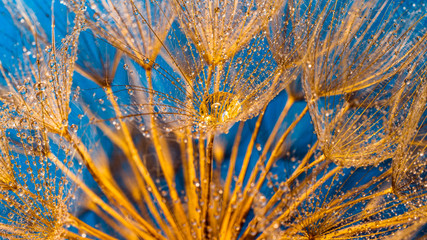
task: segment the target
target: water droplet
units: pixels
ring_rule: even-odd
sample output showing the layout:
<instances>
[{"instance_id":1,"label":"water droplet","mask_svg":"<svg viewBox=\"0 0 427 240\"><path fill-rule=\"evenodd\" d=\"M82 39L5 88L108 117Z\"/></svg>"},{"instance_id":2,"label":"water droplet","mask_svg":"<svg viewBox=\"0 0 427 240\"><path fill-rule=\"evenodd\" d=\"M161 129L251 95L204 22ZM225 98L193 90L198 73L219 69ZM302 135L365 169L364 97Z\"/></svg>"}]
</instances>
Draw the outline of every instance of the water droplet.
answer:
<instances>
[{"instance_id":1,"label":"water droplet","mask_svg":"<svg viewBox=\"0 0 427 240\"><path fill-rule=\"evenodd\" d=\"M77 133L78 130L78 126L76 124L72 124L70 127L71 132L76 133Z\"/></svg>"}]
</instances>

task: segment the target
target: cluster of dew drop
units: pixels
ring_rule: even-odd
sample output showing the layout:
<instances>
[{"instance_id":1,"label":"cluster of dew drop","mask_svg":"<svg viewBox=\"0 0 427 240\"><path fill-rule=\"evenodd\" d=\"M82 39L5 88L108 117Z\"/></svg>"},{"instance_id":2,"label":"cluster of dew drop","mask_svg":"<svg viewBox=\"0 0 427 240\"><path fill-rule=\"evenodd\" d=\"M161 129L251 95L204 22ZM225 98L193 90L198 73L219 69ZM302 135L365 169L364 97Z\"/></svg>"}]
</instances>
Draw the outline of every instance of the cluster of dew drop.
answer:
<instances>
[{"instance_id":1,"label":"cluster of dew drop","mask_svg":"<svg viewBox=\"0 0 427 240\"><path fill-rule=\"evenodd\" d=\"M18 238L33 239L49 239L54 240L63 238L65 230L64 225L69 221L68 214L74 194L75 194L73 184L64 176L59 174L58 170L46 155L46 147L53 144L54 139L45 139L42 132L46 129L39 129L35 130L30 127L20 125L18 130L2 129L0 142L1 148L1 154L0 168L3 174L0 180L0 210L3 217L0 226L0 236L12 239ZM68 157L72 154L68 152L69 147L65 144L59 142L58 144L63 154L58 154L65 157L64 161L71 169L73 161Z\"/></svg>"},{"instance_id":2,"label":"cluster of dew drop","mask_svg":"<svg viewBox=\"0 0 427 240\"><path fill-rule=\"evenodd\" d=\"M405 192L405 186L389 184L398 177L400 185L409 182L425 169L423 150L414 155L402 154L401 158L414 156L393 170L393 180L388 180L392 171L384 171L383 166L369 169L379 175L378 179L372 178L365 184L359 184L360 178L348 190L347 179L360 177L356 169L344 174L344 169L377 166L394 155L392 146L402 143L404 151L411 144L394 135L388 139L391 130L374 124L392 124L396 128L403 127L403 132L415 131L412 124L394 124L395 118L413 117L411 113L425 109L407 107L399 112L393 104L386 106L375 103L370 106L362 106L361 101L348 101L348 95L363 86L368 89L379 82L366 80L362 73L359 80L368 84L349 83L350 76L341 85L312 70L325 67L337 55L327 56L325 62L311 61L325 58L313 55L307 54L304 64L303 81L308 107L316 129L321 154L313 158L316 148L301 161L291 160L297 174L284 181L280 173L284 170L269 161L278 159L279 144L268 154L259 143L253 144L260 154L253 173L249 170L238 176L228 174L236 189L224 192L222 179L217 177L222 169L208 165L208 177L202 178L202 172L193 175L194 179L187 179L180 196L172 200L172 188L177 187L174 181L171 185L163 181L177 177L162 169L161 163L153 167L165 174L154 174L151 170L143 171L144 181L155 175L154 184L141 191L153 206L154 212L143 215L165 229L154 229L153 235L169 234L170 229L188 238L186 228L193 238L213 239L223 233L226 239L246 238L285 239L357 238L361 233L368 237L380 237L405 226L402 222L421 217L420 210L425 209L425 198L418 198L411 204L407 204L406 193L413 196L424 189L419 180ZM45 70L34 73L21 84L12 88L8 104L14 105L9 116L19 116L19 120L12 123L8 119L6 126L13 126L17 132L12 132L18 140L14 142L10 136L2 136L1 140L0 175L0 202L8 208L15 210L8 213L8 229L0 224L0 234L35 239L62 239L66 233L70 197L73 193L66 176L58 176L59 170L49 159L51 148L60 148L58 155L71 170L74 162L68 159L77 147L82 152L82 144L67 144L78 132L77 124L68 125L71 80L76 59L66 46L59 61L55 55L59 53L47 47L48 57L38 58L35 65L46 64ZM257 38L256 34L267 25L279 5L277 1L243 1L234 6L219 1L217 6L211 6L209 1L176 1L173 6L186 37L192 40L203 59L200 63L213 72L239 51L260 52L262 47L245 43ZM203 86L199 101L193 100L190 120L196 132L225 133L234 122L248 119L249 100L260 100L254 104L261 106L273 98L276 93L286 86L278 80L287 66L279 66L280 70L270 73L266 82L237 77L224 80L220 74L196 83L181 71L182 82L172 80L175 86L181 84L185 87ZM158 45L165 37L173 19L154 31L165 35L156 37L148 27L153 16L143 18L148 14L140 3L111 1L111 5L102 1L90 0L90 5L95 14L85 16L96 33L124 52L147 72L164 70L155 60L162 46ZM142 123L137 127L143 132L144 142L158 140L156 130L169 133L174 131L166 124L164 130L160 122L175 118L162 118L171 108L165 104L166 100L175 100L173 94L156 93L149 76L147 86L139 88L146 99L131 106L138 108L129 114L129 122L122 122L129 112L124 106L119 105L120 99L111 85L95 80L109 96L97 99L97 103L104 112L108 101L117 114L108 128L100 122L90 121L109 135L113 136L124 152L123 158L136 159L142 155L150 161L160 161L160 155L173 150L165 141L158 141L161 148L142 153L128 145L134 144L135 139L125 142L127 123L144 122L143 114L150 116L152 130ZM178 153L185 161L192 158L196 170L204 164L202 159L218 155L217 164L222 162L224 148L212 153L213 138L204 148L205 139L192 140L192 136L184 137L176 132L182 141ZM76 36L69 36L63 43L74 51L77 41ZM125 19L130 21L132 30L140 28L141 18L144 25L139 37L132 34ZM138 87L126 85L126 91L131 99L138 94ZM233 80L232 85L241 85L239 91L218 88ZM146 221L124 211L125 218L139 223ZM323 33L318 33L305 44L318 44ZM341 102L336 106L322 105L323 97L328 104L338 97ZM410 206L411 211L399 215L401 204ZM244 186L245 174L255 176L248 185ZM115 199L117 208L128 210L126 204ZM356 16L352 12L341 24L346 25ZM122 176L136 189L135 179L128 176ZM179 207L185 208L185 213L200 219L179 215ZM275 59L279 65L289 64L290 59ZM365 10L367 15L377 9L368 4ZM339 53L345 45L332 42L332 47L337 47ZM18 149L23 152L11 154L11 143ZM67 133L66 137L52 137L52 133ZM345 54L339 54L343 59L358 62ZM413 57L404 62L403 67L415 62ZM133 71L128 62L122 67L127 71ZM238 22L240 15L248 21L242 25ZM143 37L148 37L150 44L144 47ZM254 91L255 97L240 96ZM167 164L173 163L172 157L166 155ZM107 182L114 181L106 170ZM189 105L178 106L174 114ZM149 157L156 150L159 159ZM173 210L171 220L166 217L169 210ZM29 106L21 108L16 99ZM380 66L395 66L387 61ZM197 143L203 148L193 152ZM247 214L252 211L255 216L247 219ZM248 64L237 58L236 64ZM415 98L414 102L426 102L421 98ZM316 25L308 27L305 31L316 29ZM187 93L186 97L191 99L195 93ZM161 205L165 205L166 212L160 212ZM10 77L9 83L20 82ZM127 226L131 232L140 230ZM406 97L396 97L404 102ZM325 14L336 13L332 9ZM176 63L168 58L168 64ZM16 169L16 175L9 174ZM196 196L189 196L192 190ZM161 220L154 219L158 214ZM25 227L29 230L18 231Z\"/></svg>"},{"instance_id":3,"label":"cluster of dew drop","mask_svg":"<svg viewBox=\"0 0 427 240\"><path fill-rule=\"evenodd\" d=\"M3 101L9 108L15 112L18 117L12 118L11 121L18 118L18 121L29 121L33 128L38 128L40 124L47 128L52 132L61 133L65 131L68 126L68 116L70 112L69 104L71 95L71 88L74 70L74 63L77 57L77 46L79 33L86 28L81 23L75 27L73 32L61 41L62 48L52 50L52 46L46 46L43 51L40 45L35 46L33 50L28 50L24 47L24 56L21 62L15 68L15 72L11 72L2 66L0 69L7 83L6 88L9 92ZM25 55L33 55L28 58ZM33 52L30 54L25 54L29 52Z\"/></svg>"},{"instance_id":4,"label":"cluster of dew drop","mask_svg":"<svg viewBox=\"0 0 427 240\"><path fill-rule=\"evenodd\" d=\"M40 43L36 36L28 37L34 41L23 48L22 56L15 59L17 63L9 67L0 62L0 69L6 84L2 90L7 92L1 99L1 115L0 146L1 150L0 165L0 206L2 217L0 225L0 236L9 239L40 239L59 240L65 237L72 201L76 198L73 184L58 168L51 160L59 161L72 171L74 164L73 156L74 152L68 141L61 136L70 126L70 131L74 133L75 124L69 126L67 117L70 113L71 87L73 78L74 64L77 57L78 36L85 28L80 16L75 17L75 26L71 29L71 33L61 40L61 48Z\"/></svg>"},{"instance_id":5,"label":"cluster of dew drop","mask_svg":"<svg viewBox=\"0 0 427 240\"><path fill-rule=\"evenodd\" d=\"M335 163L346 168L376 165L392 156L389 144L380 144L389 140L394 140L394 138L387 138L387 134L378 133L377 130L373 124L380 119L383 119L389 112L381 109L374 103L370 106L371 110L364 112L367 107L360 104L363 100L351 102L346 102L344 106L350 105L349 109L340 115L327 107L323 109L321 105L317 105L321 98L329 98L325 101L335 98L341 98L345 102L346 94L351 94L353 89L360 90L360 83L353 84L350 80L356 79L346 75L345 83L335 80L327 79L328 76L317 75L311 78L309 74L317 74L309 69L318 69L329 64L329 58L324 62L306 61L306 68L304 83L306 94L310 96L309 101L311 114L314 119L319 121L318 127L323 129L316 129L318 136L322 142L321 147L327 160L334 160ZM192 106L195 111L196 119L193 124L202 129L215 129L231 122L238 121L245 109L241 99L233 93L219 90L210 91L210 86L201 94L202 100ZM204 63L211 64L215 68L212 64L219 64L230 56L223 54L218 54L214 51L210 57L211 51L206 50L213 47L212 42L207 40L203 41L203 36L198 36L192 31L200 26L210 25L211 22L206 23L200 19L199 13L195 13L194 19L203 23L187 23L180 19L182 25L188 27L186 33L189 38L193 40L200 53L205 59ZM267 203L267 199L260 193L250 193L259 196L254 203L254 207L257 213L257 218L261 219L254 234L255 235L263 231L263 225L270 228L272 235L283 235L283 229L289 226L281 226L281 222L275 222L274 214L280 215L286 208L287 204L292 204L292 201L280 204L282 208L273 213L271 218L263 222L262 215L266 213L264 208ZM311 208L307 210L297 209L303 212L298 218L300 226L291 225L296 229L309 226L316 228L318 223L316 218L311 219L307 219L307 215L314 214L319 218L325 212L327 212L327 207L316 209L318 203L307 203ZM345 220L350 221L367 221L362 213L353 213L357 216L352 216L342 220L338 218L327 216L325 221L331 221L339 226L339 224L346 224ZM301 239L314 239L322 234L299 229L301 231L294 231L294 237L306 234ZM365 227L360 230L346 230L347 232L341 231L342 235L349 238L361 233L370 233ZM237 199L231 206L235 209L239 209L239 205L243 203L244 197L242 192L237 193ZM224 199L220 199L220 193L215 192L210 206L217 206L221 204ZM198 180L196 177L192 182L195 188L199 191L204 180ZM237 238L237 234L241 229L240 223L235 223L232 236ZM378 83L376 79L368 82L364 87L370 91L369 87ZM316 178L311 180L303 181L303 183L308 185L307 188L314 185ZM202 81L197 83L183 81L185 86L186 83L190 86L206 84ZM293 195L283 196L290 198L299 197L304 194L298 192ZM356 60L343 54L339 57L347 57L346 60L356 62ZM199 1L197 7L203 6L203 10L210 10ZM382 64L388 67L395 64L387 61ZM346 196L342 192L333 203L339 202L339 197ZM128 92L134 94L136 89L129 87ZM213 230L209 225L206 230L210 235ZM338 112L344 107L341 104L336 106ZM360 82L365 81L365 75L360 75ZM314 83L307 81L313 78L320 81ZM378 114L373 119L369 119L373 112ZM290 191L285 183L283 192ZM157 113L162 114L162 108L158 107ZM414 59L410 59L402 65L407 65ZM348 210L344 205L341 210L345 212ZM295 216L290 213L287 217L291 219ZM202 212L202 208L196 208L196 212ZM275 188L274 184L269 184L269 188ZM350 140L344 142L344 139L350 136ZM214 10L215 13L220 12L220 8ZM315 43L317 44L319 40L313 37ZM149 65L149 61L144 60L144 64ZM129 66L126 63L125 70L129 70ZM341 48L338 51L345 45L332 46ZM162 100L161 96L159 102L154 103L159 105ZM353 14L349 14L349 18L354 18ZM211 189L217 189L213 183ZM372 193L360 193L364 196ZM347 121L351 123L350 126L346 126ZM144 133L147 127L143 124ZM384 149L384 154L378 154ZM330 237L337 237L337 235L330 235ZM206 204L206 202L198 202L201 204ZM383 214L377 209L379 215ZM318 79L324 76L326 79ZM362 67L359 71L364 72ZM366 153L360 150L365 149ZM332 58L337 56L332 54ZM146 110L141 107L141 111ZM366 203L362 199L360 202ZM194 225L199 224L194 221ZM315 198L310 195L312 200ZM383 41L378 44L384 44ZM221 59L221 61L212 59ZM394 75L388 75L390 78ZM153 89L147 89L148 92ZM380 172L383 172L382 166ZM303 185L297 185L296 188ZM359 110L363 113L356 112ZM274 177L268 176L269 179ZM188 4L184 2L180 4ZM311 91L314 93L306 93ZM115 125L119 125L117 121ZM339 227L335 226L340 231ZM320 108L320 110L313 108Z\"/></svg>"}]
</instances>

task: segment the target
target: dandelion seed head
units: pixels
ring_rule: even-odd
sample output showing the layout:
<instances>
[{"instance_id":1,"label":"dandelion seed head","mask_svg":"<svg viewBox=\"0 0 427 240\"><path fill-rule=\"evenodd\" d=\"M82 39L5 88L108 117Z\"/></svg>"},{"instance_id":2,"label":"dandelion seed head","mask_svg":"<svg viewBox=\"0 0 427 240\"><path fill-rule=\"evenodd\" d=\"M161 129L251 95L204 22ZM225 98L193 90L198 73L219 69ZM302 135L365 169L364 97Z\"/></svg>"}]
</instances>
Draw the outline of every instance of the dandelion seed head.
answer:
<instances>
[{"instance_id":1,"label":"dandelion seed head","mask_svg":"<svg viewBox=\"0 0 427 240\"><path fill-rule=\"evenodd\" d=\"M15 24L25 38L15 46L23 54L1 57L2 88L0 92L0 210L0 236L13 239L178 239L393 239L412 236L426 224L425 125L427 95L425 56L427 51L424 13L422 4L373 0L276 1L272 0L241 1L179 0L113 0L61 1L68 17L59 19L54 0L50 9L37 2L35 9L25 8L27 2L3 0ZM66 30L49 38L43 20L49 16L52 32Z\"/></svg>"},{"instance_id":2,"label":"dandelion seed head","mask_svg":"<svg viewBox=\"0 0 427 240\"><path fill-rule=\"evenodd\" d=\"M224 61L232 57L242 48L263 28L268 24L270 18L275 15L282 2L273 0L265 1L250 1L228 2L221 2L213 3L209 1L202 1L198 0L186 1L177 0L173 1L174 7L182 28L202 54L206 62L216 64Z\"/></svg>"}]
</instances>

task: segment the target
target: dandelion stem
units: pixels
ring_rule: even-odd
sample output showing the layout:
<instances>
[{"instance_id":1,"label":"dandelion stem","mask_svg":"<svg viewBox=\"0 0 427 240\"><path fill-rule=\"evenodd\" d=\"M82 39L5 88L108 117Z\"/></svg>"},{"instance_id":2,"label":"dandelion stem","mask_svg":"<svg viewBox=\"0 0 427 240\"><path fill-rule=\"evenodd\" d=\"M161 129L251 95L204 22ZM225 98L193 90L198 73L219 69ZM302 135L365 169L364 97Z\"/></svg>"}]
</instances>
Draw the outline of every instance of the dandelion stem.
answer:
<instances>
[{"instance_id":1,"label":"dandelion stem","mask_svg":"<svg viewBox=\"0 0 427 240\"><path fill-rule=\"evenodd\" d=\"M90 197L93 202L99 206L105 211L129 229L134 231L138 234L145 239L152 239L154 240L158 238L163 239L163 237L154 235L154 237L139 229L132 223L127 220L107 204L97 195L85 184L64 165L55 155L49 152L47 156L55 165L75 183L76 183L87 196Z\"/></svg>"},{"instance_id":2,"label":"dandelion stem","mask_svg":"<svg viewBox=\"0 0 427 240\"><path fill-rule=\"evenodd\" d=\"M66 237L64 238L71 240L87 240L90 238L86 238L81 236L66 229L64 229L64 235L66 235L62 237Z\"/></svg>"},{"instance_id":3,"label":"dandelion stem","mask_svg":"<svg viewBox=\"0 0 427 240\"><path fill-rule=\"evenodd\" d=\"M313 163L317 162L316 164L325 159L321 157L317 160L308 166L305 167L305 166L311 157L314 153L318 146L318 141L316 141L316 143L312 146L296 169L292 174L290 178L286 180L286 182L280 184L282 184L286 186L288 186L302 173L307 169L309 169L312 165L313 167ZM263 212L267 213L271 207L273 207L276 202L276 201L280 200L280 196L285 192L283 190L279 189L270 199L266 206L264 208L262 212Z\"/></svg>"},{"instance_id":4,"label":"dandelion stem","mask_svg":"<svg viewBox=\"0 0 427 240\"><path fill-rule=\"evenodd\" d=\"M112 90L110 87L106 87L106 92L113 107L115 111L118 120L120 124L121 130L124 136L127 147L127 151L124 151L128 157L133 170L139 170L134 172L134 174L137 178L138 183L143 185L140 187L144 188L145 184L141 178L142 177L151 189L152 192L156 200L159 204L171 226L174 228L174 219L166 205L163 202L162 197L159 192L146 167L142 161L132 139L130 132L126 124L122 120L122 115ZM149 194L146 191L146 189L140 189L149 207L155 214L156 219L160 225L164 226L165 224L162 219L157 213L156 209L153 204ZM160 164L162 162L159 158Z\"/></svg>"},{"instance_id":5,"label":"dandelion stem","mask_svg":"<svg viewBox=\"0 0 427 240\"><path fill-rule=\"evenodd\" d=\"M244 176L244 175L249 164L250 156L254 147L256 138L258 134L265 111L267 105L265 105L260 114L255 125L255 129L252 133L251 139L248 145L247 150L245 157L243 161L242 168L240 172L238 182L236 182L235 186L236 186L227 207L227 211L224 216L222 222L221 228L220 237L222 237L226 236L227 227L229 227L229 221L233 210L232 205L234 205L237 200L237 195L240 191Z\"/></svg>"},{"instance_id":6,"label":"dandelion stem","mask_svg":"<svg viewBox=\"0 0 427 240\"><path fill-rule=\"evenodd\" d=\"M216 74L215 78L214 87L214 92L219 92L220 90L220 84L221 76L221 72L223 68L223 66L220 62L217 66Z\"/></svg>"},{"instance_id":7,"label":"dandelion stem","mask_svg":"<svg viewBox=\"0 0 427 240\"><path fill-rule=\"evenodd\" d=\"M172 200L176 216L180 216L176 219L180 226L174 226L175 224L172 216L170 216L170 223L173 227L177 233L184 229L187 232L188 236L191 235L189 228L188 220L184 210L180 202L180 199L175 187L174 177L175 177L174 171L172 166L170 154L167 150L162 148L162 144L158 133L156 121L154 113L154 101L153 94L149 91L149 103L150 111L154 114L150 115L151 125L151 135L161 168L164 174L169 190L169 194ZM151 70L146 70L146 76L149 88L149 89L153 89ZM128 144L134 148L135 148L134 144L130 135L127 137ZM138 162L141 162L137 151L134 156L137 157ZM161 204L161 197L159 194L159 204ZM153 189L154 193L158 192L157 189ZM148 179L150 174L146 173L148 174L146 174ZM154 182L152 187L155 187Z\"/></svg>"},{"instance_id":8,"label":"dandelion stem","mask_svg":"<svg viewBox=\"0 0 427 240\"><path fill-rule=\"evenodd\" d=\"M213 150L214 136L212 133L208 138L206 150L206 160L205 173L206 179L202 179L202 185L204 185L203 189L206 191L202 192L203 196L201 200L205 203L202 214L205 223L205 227L209 225L209 215L208 210L210 207L210 197L212 177L214 175L212 174L213 168L212 164L213 160ZM205 231L206 233L206 228Z\"/></svg>"},{"instance_id":9,"label":"dandelion stem","mask_svg":"<svg viewBox=\"0 0 427 240\"><path fill-rule=\"evenodd\" d=\"M224 214L224 212L226 208L226 204L228 203L230 191L231 191L231 182L233 177L235 165L236 165L236 161L238 152L238 147L239 147L243 129L245 123L244 122L240 122L239 126L234 142L230 159L230 163L228 167L228 170L225 183L224 186L224 192L222 205L221 210L221 218Z\"/></svg>"},{"instance_id":10,"label":"dandelion stem","mask_svg":"<svg viewBox=\"0 0 427 240\"><path fill-rule=\"evenodd\" d=\"M100 239L107 240L117 240L117 239L107 234L96 229L85 223L76 217L71 214L70 213L68 217L71 222L71 224L81 231L82 231Z\"/></svg>"},{"instance_id":11,"label":"dandelion stem","mask_svg":"<svg viewBox=\"0 0 427 240\"><path fill-rule=\"evenodd\" d=\"M129 201L110 179L103 175L99 172L91 157L83 143L78 138L71 136L69 132L66 132L64 137L68 140L73 143L75 148L83 159L87 167L91 174L100 186L102 186L106 189L108 189L108 192L105 192L107 196L114 198L114 202L120 202L120 205L124 207L128 212L131 215L146 229L154 235L158 235L157 231L145 220L138 214L132 205Z\"/></svg>"},{"instance_id":12,"label":"dandelion stem","mask_svg":"<svg viewBox=\"0 0 427 240\"><path fill-rule=\"evenodd\" d=\"M302 118L308 111L307 105L300 114L287 129L282 135L278 142L277 142L273 151L258 180L255 187L250 187L254 182L260 167L260 165L264 163L264 157L266 156L261 156L253 170L244 192L243 197L243 204L240 210L238 210L233 213L232 222L234 224L230 224L229 227L235 224L239 224L242 218L246 215L249 210L255 196L252 194L248 199L249 191L253 191L258 192L264 182L265 178L269 172L275 161L282 145L289 134L299 122Z\"/></svg>"},{"instance_id":13,"label":"dandelion stem","mask_svg":"<svg viewBox=\"0 0 427 240\"><path fill-rule=\"evenodd\" d=\"M124 228L120 225L119 225L111 218L100 209L95 203L92 202L87 205L88 209L92 211L110 226L118 233L126 239L131 240L139 240L139 238L136 234L136 233L126 228Z\"/></svg>"},{"instance_id":14,"label":"dandelion stem","mask_svg":"<svg viewBox=\"0 0 427 240\"><path fill-rule=\"evenodd\" d=\"M211 83L211 79L214 71L215 70L215 66L216 65L213 64L209 65L208 69L208 73L205 84L206 84L205 86L204 93L204 97L208 96L209 95L209 91Z\"/></svg>"},{"instance_id":15,"label":"dandelion stem","mask_svg":"<svg viewBox=\"0 0 427 240\"><path fill-rule=\"evenodd\" d=\"M206 200L206 190L207 192L205 181L207 182L207 176L206 163L206 153L205 142L203 132L199 132L199 140L198 144L199 150L199 165L200 183L201 193L201 199ZM207 208L206 203L206 201L200 201L201 211L202 226L201 227L204 231L206 223L204 220L206 215Z\"/></svg>"},{"instance_id":16,"label":"dandelion stem","mask_svg":"<svg viewBox=\"0 0 427 240\"><path fill-rule=\"evenodd\" d=\"M409 214L407 213L402 216L402 215L395 216L391 218L364 223L352 226L348 228L344 228L342 229L336 230L325 236L329 239L334 238L334 239L338 236L345 236L349 234L350 233L354 234L355 232L361 233L369 231L372 231L376 229L389 228L393 225L400 226L403 224L408 224L412 222L416 217L414 218L413 214Z\"/></svg>"},{"instance_id":17,"label":"dandelion stem","mask_svg":"<svg viewBox=\"0 0 427 240\"><path fill-rule=\"evenodd\" d=\"M278 224L280 225L281 220L282 221L289 216L289 214L293 213L294 211L303 201L305 199L310 195L320 186L328 179L334 175L343 168L339 167L335 167L335 168L331 170L321 178L314 184L303 193L299 198L295 199L292 205L288 207L284 213L282 214L274 221L267 227L263 234L261 234L260 238L261 238L265 237L265 233L268 232Z\"/></svg>"},{"instance_id":18,"label":"dandelion stem","mask_svg":"<svg viewBox=\"0 0 427 240\"><path fill-rule=\"evenodd\" d=\"M191 130L188 126L186 129L186 152L187 156L184 160L184 167L186 179L187 181L185 185L188 198L188 202L189 208L188 208L190 219L196 223L194 228L193 228L196 232L198 239L202 239L202 233L203 229L200 227L200 214L198 211L200 210L199 201L199 197L197 193L197 188L196 186L197 182L196 169L194 155L194 149L192 135Z\"/></svg>"}]
</instances>

